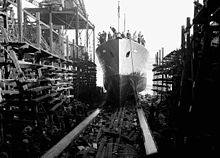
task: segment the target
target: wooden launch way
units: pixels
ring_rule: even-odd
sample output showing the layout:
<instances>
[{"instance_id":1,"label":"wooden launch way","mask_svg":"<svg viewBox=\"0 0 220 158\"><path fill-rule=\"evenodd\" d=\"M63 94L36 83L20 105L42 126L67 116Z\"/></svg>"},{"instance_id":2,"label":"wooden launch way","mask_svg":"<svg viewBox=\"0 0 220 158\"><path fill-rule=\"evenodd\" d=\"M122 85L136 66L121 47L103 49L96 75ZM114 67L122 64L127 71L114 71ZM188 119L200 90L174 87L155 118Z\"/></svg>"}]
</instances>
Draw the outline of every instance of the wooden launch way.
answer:
<instances>
[{"instance_id":1,"label":"wooden launch way","mask_svg":"<svg viewBox=\"0 0 220 158\"><path fill-rule=\"evenodd\" d=\"M134 110L134 114L130 111L130 107L126 110L125 106L114 113L110 114L104 114L103 116L111 119L105 123L100 125L101 124L99 124L95 126L101 129L97 129L96 143L98 144L98 139L100 140L99 143L97 150L96 156L97 158L101 156L101 158L103 154L108 155L112 155L109 157L115 157L115 155L121 146L119 143L121 140L126 139L130 141L134 141L131 139L136 133L137 135L137 131L134 131L128 129L132 127L126 128L124 127L129 126L126 122L130 123L131 124L137 124L132 121L132 120L136 120L134 118L138 116L137 120L139 120L139 122L136 126L139 124L141 131L143 135L143 141L146 154L147 155L151 155L157 153L157 148L148 125L147 120L143 111L142 108L137 108L136 113ZM100 116L99 121L101 118L101 122L103 122L103 118L99 115L102 115L101 110L97 109L81 123L74 129L68 134L59 142L42 156L42 158L50 158L57 157L62 154L64 150L66 150L73 140L77 139L77 136L89 126L98 115ZM113 142L113 138L109 139L109 136L104 135L107 134L114 135L114 137L116 137L118 133L116 132L119 132L118 138L117 138L115 143ZM123 151L127 152L132 155L131 151L127 149L123 149ZM108 128L104 127L105 124L109 124ZM106 133L102 136L102 140L100 134L101 133ZM118 153L118 156L123 155L122 153ZM88 133L92 135L89 131ZM88 152L88 150L86 154L87 156ZM96 127L92 125L90 125L94 127ZM131 119L130 121L128 120ZM94 128L93 131L95 130ZM114 130L117 129L116 131Z\"/></svg>"},{"instance_id":2,"label":"wooden launch way","mask_svg":"<svg viewBox=\"0 0 220 158\"><path fill-rule=\"evenodd\" d=\"M153 138L151 134L151 132L148 125L146 118L142 109L137 108L137 111L140 124L144 137L145 140L144 141L145 151L146 149L146 155L150 155L156 153L157 153L157 148Z\"/></svg>"},{"instance_id":3,"label":"wooden launch way","mask_svg":"<svg viewBox=\"0 0 220 158\"><path fill-rule=\"evenodd\" d=\"M47 152L41 157L44 158L53 158L59 156L59 155L73 140L74 139L78 136L78 134L82 132L96 116L100 113L100 109L96 109L94 112L83 121L75 128L61 140Z\"/></svg>"}]
</instances>

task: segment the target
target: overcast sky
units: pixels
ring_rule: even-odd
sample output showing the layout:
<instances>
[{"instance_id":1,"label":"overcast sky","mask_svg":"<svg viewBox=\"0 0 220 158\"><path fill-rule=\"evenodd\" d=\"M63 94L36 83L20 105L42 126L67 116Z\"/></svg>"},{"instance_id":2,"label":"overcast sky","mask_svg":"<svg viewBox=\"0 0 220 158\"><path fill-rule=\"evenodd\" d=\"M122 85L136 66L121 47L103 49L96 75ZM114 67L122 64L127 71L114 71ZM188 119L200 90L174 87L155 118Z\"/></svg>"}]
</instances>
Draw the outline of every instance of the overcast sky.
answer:
<instances>
[{"instance_id":1,"label":"overcast sky","mask_svg":"<svg viewBox=\"0 0 220 158\"><path fill-rule=\"evenodd\" d=\"M124 13L126 16L126 30L130 29L130 32L138 31L142 31L145 36L147 42L147 46L149 50L155 52L161 47L165 47L166 51L171 51L174 49L179 48L180 44L181 25L185 25L186 21L186 17L192 17L193 13L193 0L137 0L120 0L120 30L122 31L124 27ZM118 0L84 0L85 6L91 22L95 25L96 29L96 33L100 32L103 30L109 31L109 27L112 26L117 27Z\"/></svg>"},{"instance_id":2,"label":"overcast sky","mask_svg":"<svg viewBox=\"0 0 220 158\"><path fill-rule=\"evenodd\" d=\"M150 57L148 61L149 65L148 78L147 82L148 86L148 93L151 88L153 75L152 72L152 65L154 62L154 57L156 52L164 46L165 54L166 54L180 47L181 35L181 26L186 24L186 18L191 16L191 21L193 16L194 0L134 0L120 0L120 31L124 31L124 15L126 16L125 21L126 31L130 30L131 33L137 31L137 32L141 31L146 41L146 47L150 53ZM95 26L96 34L104 30L106 31L110 31L109 27L112 26L118 29L118 21L117 17L118 13L118 0L84 0L86 10L89 15L89 19ZM98 84L102 84L101 70L102 69L98 68Z\"/></svg>"}]
</instances>

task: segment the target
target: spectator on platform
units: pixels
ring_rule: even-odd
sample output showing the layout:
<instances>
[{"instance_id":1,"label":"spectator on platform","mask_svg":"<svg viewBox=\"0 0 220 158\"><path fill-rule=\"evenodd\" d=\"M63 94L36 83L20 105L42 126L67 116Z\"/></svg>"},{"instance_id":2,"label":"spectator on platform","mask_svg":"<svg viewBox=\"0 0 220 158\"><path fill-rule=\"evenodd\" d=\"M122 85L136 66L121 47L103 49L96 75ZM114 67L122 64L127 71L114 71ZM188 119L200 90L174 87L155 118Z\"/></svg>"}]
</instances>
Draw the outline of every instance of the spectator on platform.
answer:
<instances>
[{"instance_id":1,"label":"spectator on platform","mask_svg":"<svg viewBox=\"0 0 220 158\"><path fill-rule=\"evenodd\" d=\"M131 39L131 32L130 34L129 30L127 30L127 34L126 34L128 39Z\"/></svg>"},{"instance_id":2,"label":"spectator on platform","mask_svg":"<svg viewBox=\"0 0 220 158\"><path fill-rule=\"evenodd\" d=\"M97 38L99 42L99 44L102 44L103 43L102 38L101 32L98 33L98 38Z\"/></svg>"},{"instance_id":3,"label":"spectator on platform","mask_svg":"<svg viewBox=\"0 0 220 158\"><path fill-rule=\"evenodd\" d=\"M103 30L102 34L100 31L98 34L99 38L98 39L100 44L101 44L106 41L106 34Z\"/></svg>"},{"instance_id":4,"label":"spectator on platform","mask_svg":"<svg viewBox=\"0 0 220 158\"><path fill-rule=\"evenodd\" d=\"M118 39L119 39L123 38L121 37L121 33L119 31L116 35L117 40Z\"/></svg>"},{"instance_id":5,"label":"spectator on platform","mask_svg":"<svg viewBox=\"0 0 220 158\"><path fill-rule=\"evenodd\" d=\"M116 29L114 27L110 27L110 28L115 35L116 33Z\"/></svg>"},{"instance_id":6,"label":"spectator on platform","mask_svg":"<svg viewBox=\"0 0 220 158\"><path fill-rule=\"evenodd\" d=\"M110 27L111 31L112 29L113 35L114 40L117 36L117 33L115 28L114 27Z\"/></svg>"},{"instance_id":7,"label":"spectator on platform","mask_svg":"<svg viewBox=\"0 0 220 158\"><path fill-rule=\"evenodd\" d=\"M112 36L110 32L108 32L108 40L111 40L112 38Z\"/></svg>"},{"instance_id":8,"label":"spectator on platform","mask_svg":"<svg viewBox=\"0 0 220 158\"><path fill-rule=\"evenodd\" d=\"M138 35L138 42L140 45L141 41L141 32L139 32Z\"/></svg>"},{"instance_id":9,"label":"spectator on platform","mask_svg":"<svg viewBox=\"0 0 220 158\"><path fill-rule=\"evenodd\" d=\"M107 33L103 30L102 35L104 43L105 42L106 42Z\"/></svg>"},{"instance_id":10,"label":"spectator on platform","mask_svg":"<svg viewBox=\"0 0 220 158\"><path fill-rule=\"evenodd\" d=\"M136 30L133 34L133 39L136 43L137 41L137 37L136 32L137 32Z\"/></svg>"},{"instance_id":11,"label":"spectator on platform","mask_svg":"<svg viewBox=\"0 0 220 158\"><path fill-rule=\"evenodd\" d=\"M126 37L124 32L122 32L121 37L124 38Z\"/></svg>"},{"instance_id":12,"label":"spectator on platform","mask_svg":"<svg viewBox=\"0 0 220 158\"><path fill-rule=\"evenodd\" d=\"M145 46L145 42L146 42L142 34L141 39L141 43L144 47Z\"/></svg>"}]
</instances>

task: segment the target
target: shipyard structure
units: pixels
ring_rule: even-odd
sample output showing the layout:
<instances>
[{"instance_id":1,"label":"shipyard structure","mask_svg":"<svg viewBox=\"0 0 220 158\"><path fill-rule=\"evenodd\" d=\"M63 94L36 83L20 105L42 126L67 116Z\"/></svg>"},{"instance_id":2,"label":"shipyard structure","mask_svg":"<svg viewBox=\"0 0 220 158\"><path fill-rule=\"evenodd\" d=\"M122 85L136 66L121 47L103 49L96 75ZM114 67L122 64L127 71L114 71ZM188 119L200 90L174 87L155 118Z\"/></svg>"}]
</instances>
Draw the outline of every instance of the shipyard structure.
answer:
<instances>
[{"instance_id":1,"label":"shipyard structure","mask_svg":"<svg viewBox=\"0 0 220 158\"><path fill-rule=\"evenodd\" d=\"M220 56L219 52L220 44L219 40L220 16L220 5L219 1L205 0L201 3L197 0L194 3L194 18L186 17L186 24L181 27L181 44L180 48L171 52L165 53L164 48L162 48L155 54L155 64L153 64L153 90L155 98L154 105L152 109L157 115L153 120L154 128L157 132L161 130L155 125L160 116L164 121L166 126L166 135L165 139L169 139L170 147L165 148L164 152L167 155L177 157L181 156L182 157L214 157L218 153L217 144L218 130L217 126L219 118L218 111L218 99L219 95L218 91L220 87L219 81L220 77Z\"/></svg>"},{"instance_id":2,"label":"shipyard structure","mask_svg":"<svg viewBox=\"0 0 220 158\"><path fill-rule=\"evenodd\" d=\"M41 139L44 130L45 136L55 142L71 128L75 126L83 117L84 113L78 110L88 104L93 104L95 96L100 93L100 89L96 85L96 64L94 63L95 37L95 26L89 21L83 1L77 0L45 0L40 2L36 1L12 0L4 0L0 2L0 130L0 151L6 154L10 157L24 157L22 153L27 154L24 147L24 142L30 145L33 155L25 156L32 157L42 155L42 151L50 147L50 143L44 146ZM73 113L70 114L71 107L75 113L74 118L79 117L75 122L65 122L63 118L70 119ZM26 139L28 134L32 133L31 139ZM47 137L49 130L51 135ZM40 149L32 150L35 147ZM51 137L57 136L56 139ZM36 145L40 142L41 145Z\"/></svg>"},{"instance_id":3,"label":"shipyard structure","mask_svg":"<svg viewBox=\"0 0 220 158\"><path fill-rule=\"evenodd\" d=\"M149 53L145 45L145 40L140 33L137 38L129 32L125 35L119 32L109 24L112 31L107 35L105 31L99 33L97 49L95 43L95 26L89 21L83 0L0 0L0 158L15 158L19 157L36 158L129 158L142 158L216 157L218 153L218 104L220 72L220 1L204 0L202 4L198 0L194 0L194 19L187 18L185 26L180 27L181 41L180 48L166 53L166 46L162 47L156 54L153 66L153 95L148 94L144 95L139 93L146 88L146 77L145 72ZM97 56L103 71L103 79L106 92L96 85L96 75L95 52ZM120 10L119 1L118 2L118 11Z\"/></svg>"}]
</instances>

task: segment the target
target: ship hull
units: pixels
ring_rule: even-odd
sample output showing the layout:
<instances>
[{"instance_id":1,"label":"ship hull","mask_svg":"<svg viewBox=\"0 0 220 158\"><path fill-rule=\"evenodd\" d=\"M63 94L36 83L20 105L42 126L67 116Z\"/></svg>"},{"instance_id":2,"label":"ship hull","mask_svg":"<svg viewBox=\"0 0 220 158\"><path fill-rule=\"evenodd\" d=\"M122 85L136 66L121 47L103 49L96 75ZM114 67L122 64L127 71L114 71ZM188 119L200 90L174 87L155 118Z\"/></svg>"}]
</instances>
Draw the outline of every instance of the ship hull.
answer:
<instances>
[{"instance_id":1,"label":"ship hull","mask_svg":"<svg viewBox=\"0 0 220 158\"><path fill-rule=\"evenodd\" d=\"M107 91L107 99L108 103L112 103L112 104L116 103L123 104L128 98L132 98L136 101L138 92L145 90L146 86L146 64L148 56L148 52L146 48L138 43L128 39L114 39L101 44L96 50L97 55L103 71L104 86Z\"/></svg>"}]
</instances>

